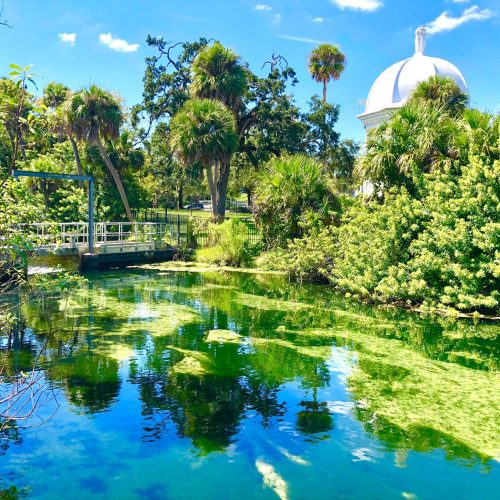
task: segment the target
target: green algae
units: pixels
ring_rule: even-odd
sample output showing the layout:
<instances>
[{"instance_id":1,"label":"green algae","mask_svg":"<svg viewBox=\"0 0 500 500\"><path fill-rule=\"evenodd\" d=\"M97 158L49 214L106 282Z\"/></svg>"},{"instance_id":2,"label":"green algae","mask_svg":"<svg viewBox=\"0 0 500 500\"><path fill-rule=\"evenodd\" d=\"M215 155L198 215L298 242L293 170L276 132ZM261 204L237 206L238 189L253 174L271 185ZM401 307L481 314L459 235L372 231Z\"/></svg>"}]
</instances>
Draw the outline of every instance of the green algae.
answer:
<instances>
[{"instance_id":1,"label":"green algae","mask_svg":"<svg viewBox=\"0 0 500 500\"><path fill-rule=\"evenodd\" d=\"M238 303L247 307L267 311L276 311L295 312L301 310L313 308L313 306L309 304L266 297L262 296L243 293L239 293L237 297Z\"/></svg>"},{"instance_id":2,"label":"green algae","mask_svg":"<svg viewBox=\"0 0 500 500\"><path fill-rule=\"evenodd\" d=\"M357 353L357 363L348 379L349 386L354 398L365 402L373 417L383 419L411 434L419 429L435 431L477 452L480 456L500 459L500 437L497 429L500 418L500 373L480 370L472 370L459 364L429 359L420 353L408 348L407 344L398 340L381 338L377 336L351 330L345 331L325 332L324 335L335 335L338 344L345 343ZM317 335L322 333L315 331L310 333Z\"/></svg>"},{"instance_id":3,"label":"green algae","mask_svg":"<svg viewBox=\"0 0 500 500\"><path fill-rule=\"evenodd\" d=\"M242 342L244 338L240 335L235 332L228 330L219 329L215 330L210 330L207 334L205 341L208 343L214 342L217 343L233 343L238 344Z\"/></svg>"},{"instance_id":4,"label":"green algae","mask_svg":"<svg viewBox=\"0 0 500 500\"><path fill-rule=\"evenodd\" d=\"M186 375L201 376L215 373L215 366L213 360L208 354L198 351L194 351L174 346L170 346L169 349L181 353L183 356L182 360L174 365L171 370L171 373L181 373Z\"/></svg>"},{"instance_id":5,"label":"green algae","mask_svg":"<svg viewBox=\"0 0 500 500\"><path fill-rule=\"evenodd\" d=\"M206 375L211 372L206 369L199 359L197 359L191 356L185 356L180 362L173 366L170 373L176 373L201 377Z\"/></svg>"}]
</instances>

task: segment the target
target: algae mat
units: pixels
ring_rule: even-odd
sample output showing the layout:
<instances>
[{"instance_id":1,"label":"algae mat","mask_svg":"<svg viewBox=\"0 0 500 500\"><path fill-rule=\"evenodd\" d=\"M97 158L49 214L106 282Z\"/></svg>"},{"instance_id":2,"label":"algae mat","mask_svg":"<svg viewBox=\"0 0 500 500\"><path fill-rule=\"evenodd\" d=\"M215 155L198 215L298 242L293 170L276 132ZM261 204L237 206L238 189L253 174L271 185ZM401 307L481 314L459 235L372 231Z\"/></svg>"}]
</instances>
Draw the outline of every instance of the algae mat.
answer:
<instances>
[{"instance_id":1,"label":"algae mat","mask_svg":"<svg viewBox=\"0 0 500 500\"><path fill-rule=\"evenodd\" d=\"M18 305L16 327L0 340L1 376L27 375L36 363L45 399L33 418L33 426L23 424L0 432L0 496L128 498L203 498L223 495L229 498L496 498L499 488L499 398L500 340L498 324L424 317L393 309L387 310L349 303L320 286L302 286L271 275L217 271L176 266L176 273L165 265L94 274L86 285L64 296L54 294L40 295Z\"/></svg>"}]
</instances>

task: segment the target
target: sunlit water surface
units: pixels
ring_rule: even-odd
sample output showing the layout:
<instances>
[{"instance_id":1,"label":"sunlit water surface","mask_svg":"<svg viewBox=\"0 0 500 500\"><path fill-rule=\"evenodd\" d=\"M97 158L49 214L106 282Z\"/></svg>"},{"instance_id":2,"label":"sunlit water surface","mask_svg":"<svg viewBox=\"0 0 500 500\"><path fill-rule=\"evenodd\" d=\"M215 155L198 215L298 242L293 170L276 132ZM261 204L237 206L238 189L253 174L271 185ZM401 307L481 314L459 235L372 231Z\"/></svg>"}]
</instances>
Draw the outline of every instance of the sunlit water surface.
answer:
<instances>
[{"instance_id":1,"label":"sunlit water surface","mask_svg":"<svg viewBox=\"0 0 500 500\"><path fill-rule=\"evenodd\" d=\"M0 488L5 496L26 495L39 498L339 498L498 498L500 483L499 451L500 393L498 370L500 365L498 325L426 319L403 312L350 304L323 287L293 285L270 275L168 272L141 270L95 275L87 285L65 297L39 297L18 306L19 328L13 336L1 339L3 362L28 371L40 350L47 386L55 391L55 398L38 410L37 418L43 421L59 406L54 416L38 427L14 428L3 432L0 442Z\"/></svg>"}]
</instances>

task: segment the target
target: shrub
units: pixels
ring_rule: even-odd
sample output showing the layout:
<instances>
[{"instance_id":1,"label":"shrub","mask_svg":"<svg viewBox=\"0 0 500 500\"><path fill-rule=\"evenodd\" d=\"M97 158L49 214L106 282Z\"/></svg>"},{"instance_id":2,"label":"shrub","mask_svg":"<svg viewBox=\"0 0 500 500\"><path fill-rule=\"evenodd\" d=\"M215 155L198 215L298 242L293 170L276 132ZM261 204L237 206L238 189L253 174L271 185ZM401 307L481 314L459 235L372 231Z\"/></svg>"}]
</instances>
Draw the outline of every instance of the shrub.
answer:
<instances>
[{"instance_id":1,"label":"shrub","mask_svg":"<svg viewBox=\"0 0 500 500\"><path fill-rule=\"evenodd\" d=\"M331 223L339 210L339 204L334 196L323 164L316 159L303 155L291 155L275 158L270 161L265 169L258 179L255 189L253 208L256 222L261 230L264 243L267 247L286 246L288 240L295 237L299 237L306 233L308 228L320 226L327 223Z\"/></svg>"},{"instance_id":2,"label":"shrub","mask_svg":"<svg viewBox=\"0 0 500 500\"><path fill-rule=\"evenodd\" d=\"M251 266L254 257L257 253L258 245L251 244L248 239L248 230L244 223L236 219L230 219L221 224L208 224L208 236L207 247L198 250L196 255L198 261L221 265L226 265L238 267Z\"/></svg>"}]
</instances>

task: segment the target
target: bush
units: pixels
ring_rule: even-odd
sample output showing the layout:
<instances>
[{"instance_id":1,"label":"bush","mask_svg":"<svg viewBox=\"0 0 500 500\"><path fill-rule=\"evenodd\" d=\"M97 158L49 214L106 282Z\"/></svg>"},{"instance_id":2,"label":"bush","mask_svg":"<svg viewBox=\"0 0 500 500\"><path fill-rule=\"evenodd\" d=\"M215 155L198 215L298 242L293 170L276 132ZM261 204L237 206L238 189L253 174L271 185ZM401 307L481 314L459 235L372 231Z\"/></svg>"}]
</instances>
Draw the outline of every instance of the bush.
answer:
<instances>
[{"instance_id":1,"label":"bush","mask_svg":"<svg viewBox=\"0 0 500 500\"><path fill-rule=\"evenodd\" d=\"M440 172L425 175L420 199L412 198L404 188L394 189L387 193L383 202L356 203L345 210L340 226L313 232L303 238L290 242L287 249L267 254L258 260L264 267L282 270L301 280L329 280L339 291L364 299L368 298L382 302L401 301L434 309L453 309L464 312L500 313L500 161L489 162L477 157L471 157L470 164L459 174Z\"/></svg>"},{"instance_id":2,"label":"bush","mask_svg":"<svg viewBox=\"0 0 500 500\"><path fill-rule=\"evenodd\" d=\"M292 155L275 158L270 161L263 173L259 176L255 189L253 207L256 222L262 233L264 244L268 247L286 246L288 239L302 236L312 227L318 227L333 221L339 210L339 204L334 196L323 164L316 159L303 155Z\"/></svg>"},{"instance_id":3,"label":"bush","mask_svg":"<svg viewBox=\"0 0 500 500\"><path fill-rule=\"evenodd\" d=\"M230 219L221 224L208 224L208 238L207 247L198 250L196 256L198 261L220 265L225 265L239 267L243 267L250 266L258 250L258 245L251 244L248 239L248 230L244 223L236 219Z\"/></svg>"}]
</instances>

